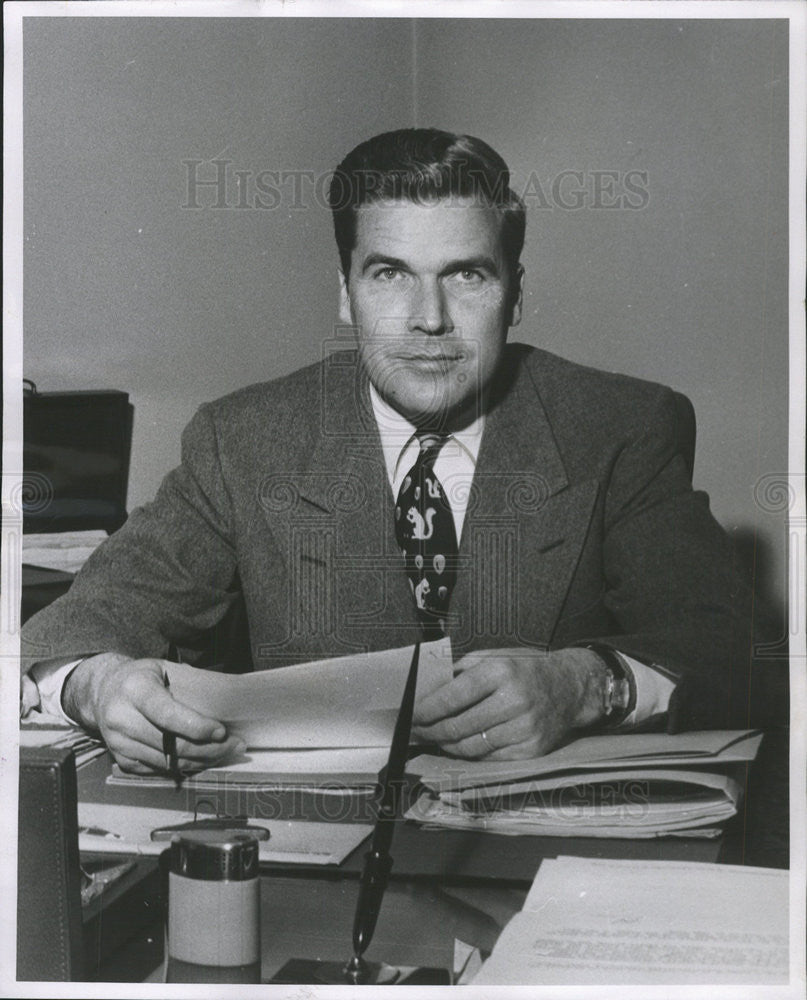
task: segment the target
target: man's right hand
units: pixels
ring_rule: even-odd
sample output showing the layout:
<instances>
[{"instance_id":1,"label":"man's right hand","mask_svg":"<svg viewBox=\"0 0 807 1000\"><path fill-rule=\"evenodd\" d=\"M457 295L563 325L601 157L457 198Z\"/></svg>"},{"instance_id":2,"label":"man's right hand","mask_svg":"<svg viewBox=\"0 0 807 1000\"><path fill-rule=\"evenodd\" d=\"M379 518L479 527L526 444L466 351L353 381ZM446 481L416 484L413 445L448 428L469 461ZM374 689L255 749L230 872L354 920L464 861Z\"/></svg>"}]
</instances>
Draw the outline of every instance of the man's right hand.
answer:
<instances>
[{"instance_id":1,"label":"man's right hand","mask_svg":"<svg viewBox=\"0 0 807 1000\"><path fill-rule=\"evenodd\" d=\"M62 704L66 714L86 728L100 733L120 767L125 771L142 774L168 771L168 765L163 749L163 736L165 732L176 734L179 771L193 771L214 765L244 749L243 743L235 737L228 736L225 726L217 720L208 718L175 700L163 684L167 662L159 659L133 659L117 653L105 653L84 660L69 675L62 692ZM182 669L182 665L170 664L171 670Z\"/></svg>"}]
</instances>

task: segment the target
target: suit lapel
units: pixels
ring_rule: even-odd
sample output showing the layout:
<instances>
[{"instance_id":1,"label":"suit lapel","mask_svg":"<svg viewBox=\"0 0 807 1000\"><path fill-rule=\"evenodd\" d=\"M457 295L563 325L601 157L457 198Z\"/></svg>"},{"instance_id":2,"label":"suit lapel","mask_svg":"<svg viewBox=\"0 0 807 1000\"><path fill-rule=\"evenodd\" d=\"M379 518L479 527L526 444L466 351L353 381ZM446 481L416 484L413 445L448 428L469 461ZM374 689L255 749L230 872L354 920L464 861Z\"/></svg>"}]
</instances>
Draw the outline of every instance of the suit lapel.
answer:
<instances>
[{"instance_id":1,"label":"suit lapel","mask_svg":"<svg viewBox=\"0 0 807 1000\"><path fill-rule=\"evenodd\" d=\"M550 424L527 366L520 364L507 373L509 381L489 410L474 478L474 485L460 544L460 568L457 587L452 598L452 644L457 654L476 648L521 645L549 645L585 538L598 488L595 480L570 484Z\"/></svg>"},{"instance_id":2,"label":"suit lapel","mask_svg":"<svg viewBox=\"0 0 807 1000\"><path fill-rule=\"evenodd\" d=\"M392 518L393 502L377 428L372 409L366 377L356 365L346 365L339 354L327 359L323 366L322 419L321 432L305 472L299 478L300 511L311 510L312 526L317 520L330 534L327 577L328 596L336 595L335 626L338 639L367 648L388 648L408 644L419 639L419 629L409 584L403 571Z\"/></svg>"}]
</instances>

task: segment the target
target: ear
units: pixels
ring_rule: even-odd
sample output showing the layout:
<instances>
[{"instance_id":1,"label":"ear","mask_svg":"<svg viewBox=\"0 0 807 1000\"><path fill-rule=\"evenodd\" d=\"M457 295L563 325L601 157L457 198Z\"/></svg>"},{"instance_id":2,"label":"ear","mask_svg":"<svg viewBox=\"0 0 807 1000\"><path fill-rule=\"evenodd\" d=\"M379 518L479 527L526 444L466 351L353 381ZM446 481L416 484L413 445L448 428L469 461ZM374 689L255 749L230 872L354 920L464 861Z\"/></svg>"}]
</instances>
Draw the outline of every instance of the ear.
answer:
<instances>
[{"instance_id":1,"label":"ear","mask_svg":"<svg viewBox=\"0 0 807 1000\"><path fill-rule=\"evenodd\" d=\"M339 318L342 323L349 325L353 325L353 319L348 289L347 280L342 269L339 267L338 272L340 292L339 303Z\"/></svg>"},{"instance_id":2,"label":"ear","mask_svg":"<svg viewBox=\"0 0 807 1000\"><path fill-rule=\"evenodd\" d=\"M519 264L516 271L515 282L509 294L510 300L510 307L509 326L516 326L520 323L522 315L524 272L523 266Z\"/></svg>"}]
</instances>

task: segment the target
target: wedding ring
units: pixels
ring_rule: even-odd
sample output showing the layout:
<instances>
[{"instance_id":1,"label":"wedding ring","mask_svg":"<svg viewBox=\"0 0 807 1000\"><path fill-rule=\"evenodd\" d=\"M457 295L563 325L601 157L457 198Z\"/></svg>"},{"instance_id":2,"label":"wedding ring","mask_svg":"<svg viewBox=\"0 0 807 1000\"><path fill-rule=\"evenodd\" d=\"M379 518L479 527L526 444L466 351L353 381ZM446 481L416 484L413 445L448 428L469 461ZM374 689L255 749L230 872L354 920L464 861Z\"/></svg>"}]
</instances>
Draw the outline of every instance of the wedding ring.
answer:
<instances>
[{"instance_id":1,"label":"wedding ring","mask_svg":"<svg viewBox=\"0 0 807 1000\"><path fill-rule=\"evenodd\" d=\"M494 749L490 742L489 742L487 734L484 729L480 734L482 739L489 751L493 751Z\"/></svg>"}]
</instances>

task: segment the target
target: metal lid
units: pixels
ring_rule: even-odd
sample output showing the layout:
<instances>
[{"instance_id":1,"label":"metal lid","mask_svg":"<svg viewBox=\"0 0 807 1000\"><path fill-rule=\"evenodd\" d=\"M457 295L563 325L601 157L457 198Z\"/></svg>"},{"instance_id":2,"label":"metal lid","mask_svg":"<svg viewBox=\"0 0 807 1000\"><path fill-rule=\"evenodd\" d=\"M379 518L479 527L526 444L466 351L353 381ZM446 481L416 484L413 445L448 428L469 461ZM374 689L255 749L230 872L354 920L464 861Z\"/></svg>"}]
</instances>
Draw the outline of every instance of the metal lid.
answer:
<instances>
[{"instance_id":1,"label":"metal lid","mask_svg":"<svg viewBox=\"0 0 807 1000\"><path fill-rule=\"evenodd\" d=\"M186 831L173 837L171 842L170 869L172 873L194 879L212 881L243 881L257 877L259 870L259 848L257 838L249 832L228 830L200 830L196 831Z\"/></svg>"}]
</instances>

